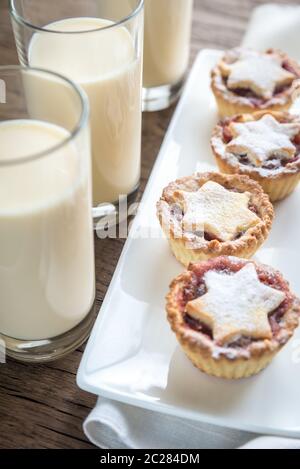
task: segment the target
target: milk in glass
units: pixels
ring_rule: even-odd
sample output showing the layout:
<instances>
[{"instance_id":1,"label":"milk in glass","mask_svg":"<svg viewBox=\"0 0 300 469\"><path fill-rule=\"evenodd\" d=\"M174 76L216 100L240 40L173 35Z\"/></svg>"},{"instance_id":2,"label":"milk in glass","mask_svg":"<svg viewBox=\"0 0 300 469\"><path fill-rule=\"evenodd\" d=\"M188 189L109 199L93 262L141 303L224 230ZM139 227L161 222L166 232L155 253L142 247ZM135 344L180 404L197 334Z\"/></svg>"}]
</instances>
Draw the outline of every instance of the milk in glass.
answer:
<instances>
[{"instance_id":1,"label":"milk in glass","mask_svg":"<svg viewBox=\"0 0 300 469\"><path fill-rule=\"evenodd\" d=\"M191 28L193 0L145 0L145 22L144 45L144 73L143 84L145 88L149 88L175 84L182 79L187 69L189 57L189 47Z\"/></svg>"},{"instance_id":2,"label":"milk in glass","mask_svg":"<svg viewBox=\"0 0 300 469\"><path fill-rule=\"evenodd\" d=\"M94 207L101 203L118 201L119 195L129 194L135 190L140 180L141 107L141 61L137 58L132 37L125 26L109 28L115 23L99 18L71 18L52 23L44 29L63 32L88 31L83 34L35 33L31 41L29 52L29 62L31 66L44 68L61 73L81 85L89 97L91 112L93 171L93 191ZM60 113L65 113L63 107Z\"/></svg>"},{"instance_id":3,"label":"milk in glass","mask_svg":"<svg viewBox=\"0 0 300 469\"><path fill-rule=\"evenodd\" d=\"M69 132L59 126L35 120L8 120L0 123L0 172L1 176L0 195L0 289L1 304L0 330L3 335L22 340L33 340L48 339L67 332L81 322L90 311L94 301L95 289L93 239L93 230L90 212L91 198L89 191L89 171L79 167L83 158L78 153L74 143L70 141L60 145L70 137ZM46 152L60 144L57 150L29 160L28 156Z\"/></svg>"}]
</instances>

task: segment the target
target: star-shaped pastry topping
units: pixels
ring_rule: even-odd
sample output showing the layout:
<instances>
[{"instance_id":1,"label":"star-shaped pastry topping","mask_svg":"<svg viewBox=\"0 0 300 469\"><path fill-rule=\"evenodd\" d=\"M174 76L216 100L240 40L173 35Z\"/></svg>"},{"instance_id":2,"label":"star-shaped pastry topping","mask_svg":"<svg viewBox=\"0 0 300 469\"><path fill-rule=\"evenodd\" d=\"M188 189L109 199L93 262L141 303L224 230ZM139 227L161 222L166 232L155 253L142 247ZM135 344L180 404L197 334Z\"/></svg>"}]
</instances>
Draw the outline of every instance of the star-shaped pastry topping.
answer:
<instances>
[{"instance_id":1,"label":"star-shaped pastry topping","mask_svg":"<svg viewBox=\"0 0 300 469\"><path fill-rule=\"evenodd\" d=\"M277 55L259 53L254 51L244 51L236 62L229 64L222 62L221 66L222 72L228 78L227 85L229 89L235 89L239 88L252 90L256 95L264 99L271 99L277 87L291 84L296 76L289 72L282 67L282 59Z\"/></svg>"},{"instance_id":2,"label":"star-shaped pastry topping","mask_svg":"<svg viewBox=\"0 0 300 469\"><path fill-rule=\"evenodd\" d=\"M268 114L263 116L260 120L241 123L237 123L231 122L230 129L234 137L226 147L227 152L235 154L246 154L249 160L257 166L261 166L268 159L273 156L277 158L293 158L296 153L296 147L291 141L300 131L300 123L279 123L272 115Z\"/></svg>"},{"instance_id":3,"label":"star-shaped pastry topping","mask_svg":"<svg viewBox=\"0 0 300 469\"><path fill-rule=\"evenodd\" d=\"M221 345L227 344L242 336L257 339L272 339L272 332L268 317L269 314L278 308L285 299L285 294L260 282L254 265L250 263L233 275L214 271L209 271L204 277L207 289L207 293L203 296L187 304L187 311L189 315L209 326L212 330L214 340Z\"/></svg>"},{"instance_id":4,"label":"star-shaped pastry topping","mask_svg":"<svg viewBox=\"0 0 300 469\"><path fill-rule=\"evenodd\" d=\"M228 190L216 182L210 181L206 183L196 192L176 191L174 195L181 203L184 212L183 223L183 227L186 232L195 232L200 233L203 237L205 232L212 234L221 241L231 241L240 233L259 223L260 221L259 217L248 208L251 195L247 192L243 193L239 193Z\"/></svg>"}]
</instances>

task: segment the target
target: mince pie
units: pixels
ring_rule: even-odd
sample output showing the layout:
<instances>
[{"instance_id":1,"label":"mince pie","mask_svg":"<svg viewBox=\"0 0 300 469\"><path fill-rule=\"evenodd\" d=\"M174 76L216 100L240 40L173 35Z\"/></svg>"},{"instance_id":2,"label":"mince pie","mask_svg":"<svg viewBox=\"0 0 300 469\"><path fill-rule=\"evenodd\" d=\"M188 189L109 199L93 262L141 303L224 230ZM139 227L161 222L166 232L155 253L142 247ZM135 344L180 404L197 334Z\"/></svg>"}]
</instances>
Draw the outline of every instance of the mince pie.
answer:
<instances>
[{"instance_id":1,"label":"mince pie","mask_svg":"<svg viewBox=\"0 0 300 469\"><path fill-rule=\"evenodd\" d=\"M230 116L241 113L249 113L261 110L281 111L289 110L296 96L299 87L300 69L298 64L281 51L270 49L265 52L260 52L252 50L240 48L227 51L212 72L212 89L216 99L221 117Z\"/></svg>"},{"instance_id":2,"label":"mince pie","mask_svg":"<svg viewBox=\"0 0 300 469\"><path fill-rule=\"evenodd\" d=\"M220 170L224 173L231 174L243 174L257 180L273 202L283 199L295 189L300 179L300 118L284 112L276 112L262 111L257 113L239 115L225 119L218 124L214 130L211 142L213 152Z\"/></svg>"},{"instance_id":3,"label":"mince pie","mask_svg":"<svg viewBox=\"0 0 300 469\"><path fill-rule=\"evenodd\" d=\"M208 374L229 379L237 379L251 376L265 368L292 336L299 323L300 307L299 300L291 293L289 286L280 273L270 267L255 262L237 258L224 256L200 263L191 264L187 270L172 282L167 299L167 311L170 324L186 354L196 367Z\"/></svg>"},{"instance_id":4,"label":"mince pie","mask_svg":"<svg viewBox=\"0 0 300 469\"><path fill-rule=\"evenodd\" d=\"M217 173L199 173L173 182L164 190L161 198L157 205L157 211L161 226L169 241L171 249L179 262L186 266L190 263L208 259L222 255L228 255L246 258L250 258L254 254L267 238L271 227L274 215L273 207L260 185L246 176L221 174Z\"/></svg>"}]
</instances>

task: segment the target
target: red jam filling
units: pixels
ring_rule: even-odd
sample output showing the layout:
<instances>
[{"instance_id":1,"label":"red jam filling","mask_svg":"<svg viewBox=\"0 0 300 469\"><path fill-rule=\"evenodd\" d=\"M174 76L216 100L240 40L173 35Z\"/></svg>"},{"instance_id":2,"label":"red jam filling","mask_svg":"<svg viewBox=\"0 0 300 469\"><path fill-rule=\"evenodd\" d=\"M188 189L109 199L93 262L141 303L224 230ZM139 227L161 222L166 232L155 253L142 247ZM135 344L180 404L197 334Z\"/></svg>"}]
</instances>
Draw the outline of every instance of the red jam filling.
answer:
<instances>
[{"instance_id":1,"label":"red jam filling","mask_svg":"<svg viewBox=\"0 0 300 469\"><path fill-rule=\"evenodd\" d=\"M291 140L296 148L296 153L294 158L278 158L278 155L272 155L265 161L261 167L262 169L273 170L278 169L282 167L286 167L287 165L298 161L300 157L300 132L295 138ZM233 137L229 126L231 122L235 122L235 119L226 119L222 122L223 132L223 140L225 144L229 144ZM248 158L247 154L240 154L236 156L240 164L248 166L256 167Z\"/></svg>"},{"instance_id":2,"label":"red jam filling","mask_svg":"<svg viewBox=\"0 0 300 469\"><path fill-rule=\"evenodd\" d=\"M211 270L231 275L237 272L245 266L246 262L242 260L232 262L228 257L220 257L215 259L197 264L192 265L190 269L192 273L191 280L182 288L178 294L178 304L183 315L184 321L187 327L203 334L213 341L212 330L205 324L193 318L187 314L186 309L187 303L206 294L207 290L204 278L205 274ZM281 331L280 323L284 315L290 308L292 304L293 298L290 292L287 284L279 274L273 271L269 271L260 266L256 266L257 273L260 281L266 285L284 292L287 295L285 301L275 310L269 314L269 320L274 338ZM236 348L246 347L257 340L247 337L241 337L240 339L227 346Z\"/></svg>"}]
</instances>

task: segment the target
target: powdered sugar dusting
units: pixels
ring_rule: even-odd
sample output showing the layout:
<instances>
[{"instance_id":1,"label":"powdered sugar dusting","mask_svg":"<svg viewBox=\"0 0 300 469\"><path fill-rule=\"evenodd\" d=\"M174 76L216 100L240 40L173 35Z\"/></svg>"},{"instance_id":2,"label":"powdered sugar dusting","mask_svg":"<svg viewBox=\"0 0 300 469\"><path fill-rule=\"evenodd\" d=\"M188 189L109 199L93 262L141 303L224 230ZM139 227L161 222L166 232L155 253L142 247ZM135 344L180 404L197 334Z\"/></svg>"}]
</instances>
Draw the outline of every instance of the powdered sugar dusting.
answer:
<instances>
[{"instance_id":1,"label":"powdered sugar dusting","mask_svg":"<svg viewBox=\"0 0 300 469\"><path fill-rule=\"evenodd\" d=\"M234 360L238 357L250 358L250 354L249 350L245 349L238 349L227 347L221 347L217 346L213 348L212 356L215 360L219 360L222 356L226 356L229 360Z\"/></svg>"},{"instance_id":2,"label":"powdered sugar dusting","mask_svg":"<svg viewBox=\"0 0 300 469\"><path fill-rule=\"evenodd\" d=\"M300 131L300 123L279 123L272 115L266 114L260 120L241 123L231 122L230 129L235 138L226 145L226 151L236 155L246 154L249 160L256 166L260 166L272 156L279 158L284 158L289 159L294 157L296 152L296 147L291 141Z\"/></svg>"},{"instance_id":3,"label":"powdered sugar dusting","mask_svg":"<svg viewBox=\"0 0 300 469\"><path fill-rule=\"evenodd\" d=\"M196 192L177 191L174 195L184 204L184 210L183 227L186 232L195 232L202 233L203 237L205 231L210 233L223 242L232 240L241 232L246 230L260 222L260 218L248 208L250 197L250 193L237 193L228 190L216 182L210 181L205 184Z\"/></svg>"},{"instance_id":4,"label":"powdered sugar dusting","mask_svg":"<svg viewBox=\"0 0 300 469\"><path fill-rule=\"evenodd\" d=\"M282 62L281 58L275 55L258 53L259 52L244 50L237 61L231 64L223 64L223 70L228 76L228 80L227 85L229 89L244 88L252 90L256 95L266 99L271 99L277 86L288 84L291 84L295 77L293 74L282 68Z\"/></svg>"},{"instance_id":5,"label":"powdered sugar dusting","mask_svg":"<svg viewBox=\"0 0 300 469\"><path fill-rule=\"evenodd\" d=\"M272 333L268 318L268 314L277 309L285 299L285 293L270 287L260 282L253 264L249 263L238 272L230 275L224 273L213 271L207 272L204 278L208 292L205 295L192 301L187 304L187 312L196 319L208 325L212 329L214 340L221 346L235 339L237 335L258 339L267 339L272 337Z\"/></svg>"}]
</instances>

